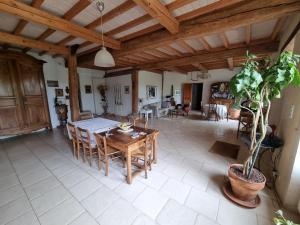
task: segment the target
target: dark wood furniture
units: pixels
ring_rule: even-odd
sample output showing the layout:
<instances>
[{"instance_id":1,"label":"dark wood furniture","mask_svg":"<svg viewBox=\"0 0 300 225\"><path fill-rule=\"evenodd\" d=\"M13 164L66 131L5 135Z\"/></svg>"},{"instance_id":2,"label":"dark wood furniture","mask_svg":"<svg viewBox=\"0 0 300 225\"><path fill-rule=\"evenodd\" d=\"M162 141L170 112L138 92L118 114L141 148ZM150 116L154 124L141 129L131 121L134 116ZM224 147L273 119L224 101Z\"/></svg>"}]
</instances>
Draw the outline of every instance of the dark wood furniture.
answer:
<instances>
[{"instance_id":1,"label":"dark wood furniture","mask_svg":"<svg viewBox=\"0 0 300 225\"><path fill-rule=\"evenodd\" d=\"M154 134L153 153L153 162L156 163L157 159L156 148L156 144L157 136L159 135L159 131L158 130L150 129L146 129L138 127L133 126L134 131L147 133L146 134L146 135L142 135L137 138L133 139L130 134L128 134L122 133L117 130L120 128L116 128L109 131L111 135L106 138L107 147L108 146L115 148L121 151L125 154L126 159L127 173L127 183L131 184L132 182L132 177L136 176L137 172L132 173L132 165L131 161L133 152L143 146L146 140L146 136L150 134ZM106 132L103 132L99 134L103 136L104 136Z\"/></svg>"},{"instance_id":2,"label":"dark wood furniture","mask_svg":"<svg viewBox=\"0 0 300 225\"><path fill-rule=\"evenodd\" d=\"M51 128L44 78L43 73L43 61L34 58L28 55L22 53L10 51L0 51L0 135L7 135L27 133L43 128Z\"/></svg>"}]
</instances>

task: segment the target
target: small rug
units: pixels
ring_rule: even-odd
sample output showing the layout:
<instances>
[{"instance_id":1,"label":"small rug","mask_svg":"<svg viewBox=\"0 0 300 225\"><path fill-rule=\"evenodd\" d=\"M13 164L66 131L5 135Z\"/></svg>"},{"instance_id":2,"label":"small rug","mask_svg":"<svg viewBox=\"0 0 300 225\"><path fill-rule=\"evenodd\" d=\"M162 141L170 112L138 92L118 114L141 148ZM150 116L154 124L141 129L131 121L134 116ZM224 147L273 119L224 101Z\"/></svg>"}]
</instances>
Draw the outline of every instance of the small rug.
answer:
<instances>
[{"instance_id":1,"label":"small rug","mask_svg":"<svg viewBox=\"0 0 300 225\"><path fill-rule=\"evenodd\" d=\"M216 141L213 145L209 151L210 152L221 155L221 156L228 157L233 159L237 159L238 155L238 154L240 147L239 145L232 144L225 142L220 141Z\"/></svg>"}]
</instances>

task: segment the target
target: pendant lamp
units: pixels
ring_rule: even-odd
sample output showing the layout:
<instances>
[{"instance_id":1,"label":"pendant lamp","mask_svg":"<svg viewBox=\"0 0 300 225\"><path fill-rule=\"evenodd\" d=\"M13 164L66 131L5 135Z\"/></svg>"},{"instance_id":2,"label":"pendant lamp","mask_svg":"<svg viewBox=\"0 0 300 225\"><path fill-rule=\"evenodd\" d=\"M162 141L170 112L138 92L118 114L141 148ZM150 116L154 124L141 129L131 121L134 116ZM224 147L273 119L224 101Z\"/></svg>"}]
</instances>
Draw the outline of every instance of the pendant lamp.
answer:
<instances>
[{"instance_id":1,"label":"pendant lamp","mask_svg":"<svg viewBox=\"0 0 300 225\"><path fill-rule=\"evenodd\" d=\"M108 52L104 44L103 32L102 15L104 8L104 3L101 1L97 1L96 4L96 6L100 13L101 25L101 26L102 46L100 50L96 53L94 61L94 65L100 67L113 67L115 66L115 62L113 57L109 51Z\"/></svg>"}]
</instances>

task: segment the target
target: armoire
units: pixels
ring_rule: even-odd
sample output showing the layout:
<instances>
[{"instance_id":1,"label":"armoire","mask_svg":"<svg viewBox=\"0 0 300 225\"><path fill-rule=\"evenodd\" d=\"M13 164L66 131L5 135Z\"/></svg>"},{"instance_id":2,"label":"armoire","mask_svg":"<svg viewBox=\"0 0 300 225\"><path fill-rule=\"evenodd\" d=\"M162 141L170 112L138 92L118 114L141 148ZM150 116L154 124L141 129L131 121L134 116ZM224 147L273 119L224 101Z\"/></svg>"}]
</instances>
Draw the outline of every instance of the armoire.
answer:
<instances>
[{"instance_id":1,"label":"armoire","mask_svg":"<svg viewBox=\"0 0 300 225\"><path fill-rule=\"evenodd\" d=\"M8 51L0 51L0 135L10 135L27 133L44 128L51 128L51 126L44 79L43 72L43 64L44 62L26 54L20 52Z\"/></svg>"}]
</instances>

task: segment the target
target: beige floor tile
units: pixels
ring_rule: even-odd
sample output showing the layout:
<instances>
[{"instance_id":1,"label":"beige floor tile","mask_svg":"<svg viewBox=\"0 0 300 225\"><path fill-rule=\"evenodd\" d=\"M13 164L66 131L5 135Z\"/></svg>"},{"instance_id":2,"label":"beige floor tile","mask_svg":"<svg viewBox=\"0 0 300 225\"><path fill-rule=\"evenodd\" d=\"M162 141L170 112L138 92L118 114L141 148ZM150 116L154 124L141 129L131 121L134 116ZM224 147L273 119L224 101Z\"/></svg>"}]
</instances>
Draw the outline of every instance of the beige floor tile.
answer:
<instances>
[{"instance_id":1,"label":"beige floor tile","mask_svg":"<svg viewBox=\"0 0 300 225\"><path fill-rule=\"evenodd\" d=\"M193 188L190 193L186 201L186 205L197 212L207 216L209 218L213 220L215 220L217 216L218 212L219 204L219 200L218 198L203 191L197 190Z\"/></svg>"},{"instance_id":2,"label":"beige floor tile","mask_svg":"<svg viewBox=\"0 0 300 225\"><path fill-rule=\"evenodd\" d=\"M120 199L116 201L109 207L109 208L105 210L103 214L97 218L97 221L102 225L131 225L138 215L139 214L139 210L138 210L131 205L131 203L125 200L121 199Z\"/></svg>"},{"instance_id":3,"label":"beige floor tile","mask_svg":"<svg viewBox=\"0 0 300 225\"><path fill-rule=\"evenodd\" d=\"M191 186L183 183L180 181L170 178L164 185L160 190L160 192L172 199L173 199L182 204L184 203L191 189Z\"/></svg>"},{"instance_id":4,"label":"beige floor tile","mask_svg":"<svg viewBox=\"0 0 300 225\"><path fill-rule=\"evenodd\" d=\"M40 225L40 224L34 212L33 211L29 211L22 215L12 221L10 221L10 222L6 224L8 225Z\"/></svg>"},{"instance_id":5,"label":"beige floor tile","mask_svg":"<svg viewBox=\"0 0 300 225\"><path fill-rule=\"evenodd\" d=\"M68 225L99 225L94 218L90 216L87 212L85 212L82 214L77 218Z\"/></svg>"},{"instance_id":6,"label":"beige floor tile","mask_svg":"<svg viewBox=\"0 0 300 225\"><path fill-rule=\"evenodd\" d=\"M75 199L71 198L61 203L61 204L54 208L48 211L40 217L39 218L41 225L66 225L70 223L80 216L84 211L82 207Z\"/></svg>"},{"instance_id":7,"label":"beige floor tile","mask_svg":"<svg viewBox=\"0 0 300 225\"><path fill-rule=\"evenodd\" d=\"M146 185L137 180L130 185L126 184L128 183L123 183L115 189L115 192L121 196L122 198L126 199L126 200L131 202L135 200L140 193L146 188Z\"/></svg>"},{"instance_id":8,"label":"beige floor tile","mask_svg":"<svg viewBox=\"0 0 300 225\"><path fill-rule=\"evenodd\" d=\"M167 197L161 194L157 191L151 188L146 188L137 198L133 203L134 206L139 209L145 214L151 218L151 219L155 220L160 211L164 206L166 203L168 199Z\"/></svg>"},{"instance_id":9,"label":"beige floor tile","mask_svg":"<svg viewBox=\"0 0 300 225\"><path fill-rule=\"evenodd\" d=\"M90 177L78 183L71 188L69 189L73 196L79 201L81 201L87 197L98 189L104 185L102 184L94 178Z\"/></svg>"},{"instance_id":10,"label":"beige floor tile","mask_svg":"<svg viewBox=\"0 0 300 225\"><path fill-rule=\"evenodd\" d=\"M12 187L11 188L0 191L0 207L23 196L25 196L25 193L21 185L17 185Z\"/></svg>"},{"instance_id":11,"label":"beige floor tile","mask_svg":"<svg viewBox=\"0 0 300 225\"><path fill-rule=\"evenodd\" d=\"M161 211L157 219L158 224L163 225L183 225L181 224L188 225L194 225L196 220L197 214L196 212L183 205L180 204L174 200L169 200L162 210Z\"/></svg>"}]
</instances>

